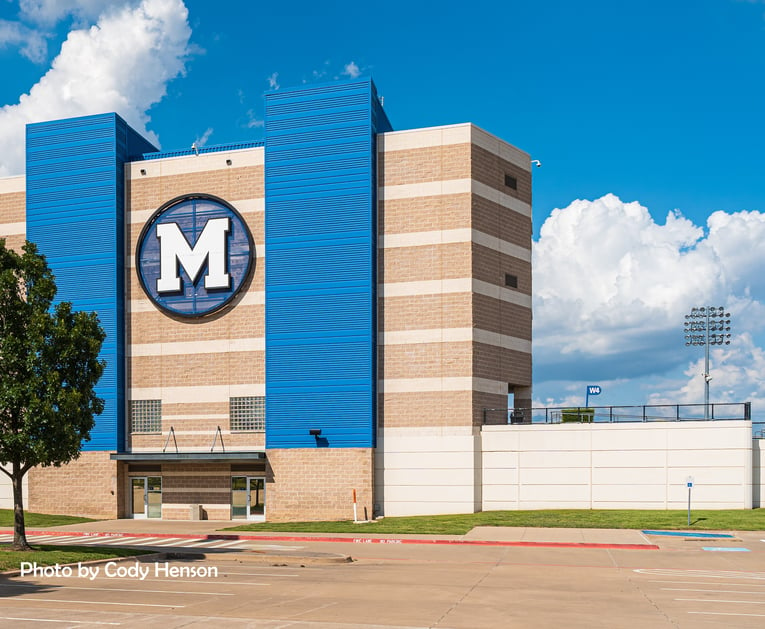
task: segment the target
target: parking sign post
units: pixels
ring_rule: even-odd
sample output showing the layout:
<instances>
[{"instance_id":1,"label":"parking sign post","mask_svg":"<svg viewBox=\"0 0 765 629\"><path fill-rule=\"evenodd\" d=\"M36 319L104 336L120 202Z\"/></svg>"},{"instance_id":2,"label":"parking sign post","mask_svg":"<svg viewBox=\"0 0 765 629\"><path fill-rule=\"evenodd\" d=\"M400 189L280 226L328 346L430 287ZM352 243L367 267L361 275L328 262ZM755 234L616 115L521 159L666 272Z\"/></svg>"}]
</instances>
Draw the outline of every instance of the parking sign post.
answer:
<instances>
[{"instance_id":1,"label":"parking sign post","mask_svg":"<svg viewBox=\"0 0 765 629\"><path fill-rule=\"evenodd\" d=\"M688 491L688 518L687 520L689 528L691 524L691 491L693 486L694 480L693 476L688 476L686 480Z\"/></svg>"}]
</instances>

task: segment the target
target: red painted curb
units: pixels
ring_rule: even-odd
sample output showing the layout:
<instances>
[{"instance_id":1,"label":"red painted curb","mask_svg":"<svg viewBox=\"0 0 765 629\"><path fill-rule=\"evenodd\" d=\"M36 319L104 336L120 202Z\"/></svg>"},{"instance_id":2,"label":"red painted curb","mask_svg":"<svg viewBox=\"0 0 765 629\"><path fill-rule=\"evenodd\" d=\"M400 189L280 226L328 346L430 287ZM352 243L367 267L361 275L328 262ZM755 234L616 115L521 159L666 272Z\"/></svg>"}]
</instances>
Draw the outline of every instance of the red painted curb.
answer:
<instances>
[{"instance_id":1,"label":"red painted curb","mask_svg":"<svg viewBox=\"0 0 765 629\"><path fill-rule=\"evenodd\" d=\"M101 537L156 538L170 538L220 540L305 542L372 544L390 544L399 545L404 544L439 545L494 546L604 549L659 550L659 545L647 544L598 543L592 542L548 542L436 539L402 538L321 537L315 536L284 536L217 534L200 535L160 533L156 534L142 533L80 532L58 531L26 531L30 535ZM12 534L13 530L0 530L0 534Z\"/></svg>"}]
</instances>

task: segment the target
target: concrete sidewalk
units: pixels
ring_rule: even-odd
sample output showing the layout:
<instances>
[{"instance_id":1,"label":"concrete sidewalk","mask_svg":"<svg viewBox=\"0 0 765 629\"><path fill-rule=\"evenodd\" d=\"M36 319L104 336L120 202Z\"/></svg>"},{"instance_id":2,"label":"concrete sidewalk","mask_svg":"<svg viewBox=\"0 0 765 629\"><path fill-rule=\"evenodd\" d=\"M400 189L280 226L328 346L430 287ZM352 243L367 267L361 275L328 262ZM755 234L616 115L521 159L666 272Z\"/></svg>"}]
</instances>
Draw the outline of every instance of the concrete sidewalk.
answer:
<instances>
[{"instance_id":1,"label":"concrete sidewalk","mask_svg":"<svg viewBox=\"0 0 765 629\"><path fill-rule=\"evenodd\" d=\"M242 520L203 521L186 521L143 519L120 519L99 521L45 528L45 532L89 536L114 536L118 535L142 537L150 536L281 541L297 541L372 543L496 545L593 547L614 548L678 549L699 546L699 540L679 533L670 537L646 534L640 530L626 529L547 528L482 526L476 527L464 535L437 535L376 533L375 523L359 523L357 531L341 533L320 533L264 531L228 531L223 529L244 524ZM764 549L762 540L765 536L765 532L731 532L733 538L714 540L716 546L748 544L754 549ZM38 527L28 527L28 532L37 531Z\"/></svg>"},{"instance_id":2,"label":"concrete sidewalk","mask_svg":"<svg viewBox=\"0 0 765 629\"><path fill-rule=\"evenodd\" d=\"M357 531L340 533L314 533L266 531L228 531L224 529L243 524L241 520L209 521L185 521L142 519L121 519L100 521L52 527L46 527L46 531L71 534L98 535L155 536L208 537L238 539L294 540L296 538L320 541L341 541L373 543L377 540L399 540L404 543L448 543L485 544L495 542L499 544L513 543L533 545L544 544L652 546L655 542L638 530L510 527L483 526L476 527L464 535L438 535L377 533L374 523L359 523Z\"/></svg>"}]
</instances>

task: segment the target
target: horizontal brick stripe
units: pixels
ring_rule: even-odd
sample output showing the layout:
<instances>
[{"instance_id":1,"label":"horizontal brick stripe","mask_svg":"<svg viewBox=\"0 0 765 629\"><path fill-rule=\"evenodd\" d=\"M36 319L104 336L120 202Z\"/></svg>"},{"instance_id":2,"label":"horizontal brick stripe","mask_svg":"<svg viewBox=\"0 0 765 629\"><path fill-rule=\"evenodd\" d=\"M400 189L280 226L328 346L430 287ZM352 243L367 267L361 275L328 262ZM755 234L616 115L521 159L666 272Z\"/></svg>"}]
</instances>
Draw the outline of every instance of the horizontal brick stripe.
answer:
<instances>
[{"instance_id":1,"label":"horizontal brick stripe","mask_svg":"<svg viewBox=\"0 0 765 629\"><path fill-rule=\"evenodd\" d=\"M174 387L145 387L128 389L128 400L160 399L165 403L191 403L228 401L229 397L250 396L265 396L265 384L241 384L237 385L221 385Z\"/></svg>"},{"instance_id":2,"label":"horizontal brick stripe","mask_svg":"<svg viewBox=\"0 0 765 629\"><path fill-rule=\"evenodd\" d=\"M378 237L378 248L388 249L468 242L472 242L504 254L515 257L527 262L531 262L531 250L486 234L475 229L461 228L462 229L438 230L423 232L413 232L398 234L389 234Z\"/></svg>"},{"instance_id":3,"label":"horizontal brick stripe","mask_svg":"<svg viewBox=\"0 0 765 629\"><path fill-rule=\"evenodd\" d=\"M254 338L226 339L217 340L135 344L128 348L128 354L132 356L154 356L221 353L253 351L265 351L265 341L264 337Z\"/></svg>"},{"instance_id":4,"label":"horizontal brick stripe","mask_svg":"<svg viewBox=\"0 0 765 629\"><path fill-rule=\"evenodd\" d=\"M6 223L0 224L0 237L3 237L11 235L26 235L26 222L10 222Z\"/></svg>"},{"instance_id":5,"label":"horizontal brick stripe","mask_svg":"<svg viewBox=\"0 0 765 629\"><path fill-rule=\"evenodd\" d=\"M265 198L259 198L257 199L249 199L239 200L225 199L229 203L242 214L250 213L265 212ZM147 222L157 210L159 208L152 208L148 209L135 209L129 212L127 216L127 222L130 224L143 224Z\"/></svg>"},{"instance_id":6,"label":"horizontal brick stripe","mask_svg":"<svg viewBox=\"0 0 765 629\"><path fill-rule=\"evenodd\" d=\"M531 296L478 280L474 280L470 278L385 283L378 286L379 294L385 298L390 297L413 296L426 294L467 293L473 291L480 294L525 307L531 308Z\"/></svg>"},{"instance_id":7,"label":"horizontal brick stripe","mask_svg":"<svg viewBox=\"0 0 765 629\"><path fill-rule=\"evenodd\" d=\"M26 186L26 177L22 175L23 176L8 177L0 178L0 194L3 194L25 192Z\"/></svg>"},{"instance_id":8,"label":"horizontal brick stripe","mask_svg":"<svg viewBox=\"0 0 765 629\"><path fill-rule=\"evenodd\" d=\"M402 393L448 391L470 391L474 390L489 393L507 393L507 383L480 378L462 377L445 377L443 378L416 378L384 379L379 381L380 391L384 393Z\"/></svg>"},{"instance_id":9,"label":"horizontal brick stripe","mask_svg":"<svg viewBox=\"0 0 765 629\"><path fill-rule=\"evenodd\" d=\"M379 198L383 201L471 193L476 194L515 212L531 218L531 205L515 198L476 180L467 179L460 179L388 186L381 187L378 191Z\"/></svg>"}]
</instances>

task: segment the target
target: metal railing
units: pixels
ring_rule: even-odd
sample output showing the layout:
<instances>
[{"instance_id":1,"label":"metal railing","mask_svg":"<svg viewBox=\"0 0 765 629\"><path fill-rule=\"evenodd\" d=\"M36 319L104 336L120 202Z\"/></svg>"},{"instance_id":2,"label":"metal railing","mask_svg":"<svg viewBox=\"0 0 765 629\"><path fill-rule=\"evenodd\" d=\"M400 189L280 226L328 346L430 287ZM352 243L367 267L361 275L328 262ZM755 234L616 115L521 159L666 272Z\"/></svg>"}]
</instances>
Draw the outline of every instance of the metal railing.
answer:
<instances>
[{"instance_id":1,"label":"metal railing","mask_svg":"<svg viewBox=\"0 0 765 629\"><path fill-rule=\"evenodd\" d=\"M708 404L708 410L704 404L652 405L626 406L582 407L508 408L495 409L487 408L483 409L483 421L484 425L513 424L531 424L584 423L612 423L686 421L710 421L751 420L751 402L742 403L726 403ZM761 432L765 431L765 422L754 422L752 427Z\"/></svg>"}]
</instances>

